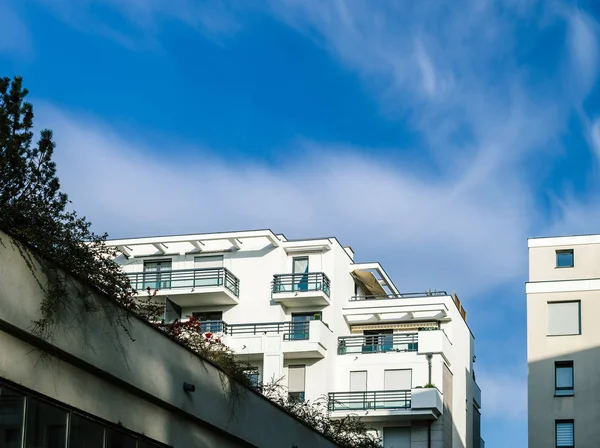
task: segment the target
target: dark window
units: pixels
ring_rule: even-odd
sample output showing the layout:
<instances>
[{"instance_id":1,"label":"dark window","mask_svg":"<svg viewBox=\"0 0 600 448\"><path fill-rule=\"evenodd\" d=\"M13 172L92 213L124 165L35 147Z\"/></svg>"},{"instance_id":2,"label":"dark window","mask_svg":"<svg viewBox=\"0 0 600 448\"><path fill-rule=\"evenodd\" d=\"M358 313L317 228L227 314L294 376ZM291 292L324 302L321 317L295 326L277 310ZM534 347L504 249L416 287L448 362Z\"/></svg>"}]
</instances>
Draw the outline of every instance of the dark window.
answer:
<instances>
[{"instance_id":1,"label":"dark window","mask_svg":"<svg viewBox=\"0 0 600 448\"><path fill-rule=\"evenodd\" d=\"M104 429L101 424L85 417L73 413L71 417L70 425L69 448L103 448L104 444Z\"/></svg>"},{"instance_id":2,"label":"dark window","mask_svg":"<svg viewBox=\"0 0 600 448\"><path fill-rule=\"evenodd\" d=\"M24 408L24 396L3 386L0 389L0 448L21 448L22 444L22 431Z\"/></svg>"},{"instance_id":3,"label":"dark window","mask_svg":"<svg viewBox=\"0 0 600 448\"><path fill-rule=\"evenodd\" d=\"M202 326L202 332L223 332L222 311L210 311L206 312L196 312L191 314L195 319L200 321L205 322Z\"/></svg>"},{"instance_id":4,"label":"dark window","mask_svg":"<svg viewBox=\"0 0 600 448\"><path fill-rule=\"evenodd\" d=\"M561 361L555 363L555 396L572 396L574 393L574 386L573 361Z\"/></svg>"},{"instance_id":5,"label":"dark window","mask_svg":"<svg viewBox=\"0 0 600 448\"><path fill-rule=\"evenodd\" d=\"M62 448L66 446L66 433L67 411L61 408L34 399L28 398L26 424L26 448Z\"/></svg>"},{"instance_id":6,"label":"dark window","mask_svg":"<svg viewBox=\"0 0 600 448\"><path fill-rule=\"evenodd\" d=\"M288 397L288 398L291 401L302 402L305 400L305 393L303 392L289 392Z\"/></svg>"},{"instance_id":7,"label":"dark window","mask_svg":"<svg viewBox=\"0 0 600 448\"><path fill-rule=\"evenodd\" d=\"M574 448L574 420L557 420L555 423L555 430L556 448Z\"/></svg>"},{"instance_id":8,"label":"dark window","mask_svg":"<svg viewBox=\"0 0 600 448\"><path fill-rule=\"evenodd\" d=\"M118 431L113 429L106 429L106 448L137 448L137 439L123 432Z\"/></svg>"},{"instance_id":9,"label":"dark window","mask_svg":"<svg viewBox=\"0 0 600 448\"><path fill-rule=\"evenodd\" d=\"M561 268L566 268L574 266L574 250L557 250L556 253L556 267Z\"/></svg>"},{"instance_id":10,"label":"dark window","mask_svg":"<svg viewBox=\"0 0 600 448\"><path fill-rule=\"evenodd\" d=\"M254 388L258 388L260 379L259 373L258 369L254 368L246 370L246 375L250 381L251 384Z\"/></svg>"},{"instance_id":11,"label":"dark window","mask_svg":"<svg viewBox=\"0 0 600 448\"><path fill-rule=\"evenodd\" d=\"M364 340L364 344L362 348L362 353L379 352L385 352L393 350L393 329L383 329L381 330L364 330L365 339Z\"/></svg>"}]
</instances>

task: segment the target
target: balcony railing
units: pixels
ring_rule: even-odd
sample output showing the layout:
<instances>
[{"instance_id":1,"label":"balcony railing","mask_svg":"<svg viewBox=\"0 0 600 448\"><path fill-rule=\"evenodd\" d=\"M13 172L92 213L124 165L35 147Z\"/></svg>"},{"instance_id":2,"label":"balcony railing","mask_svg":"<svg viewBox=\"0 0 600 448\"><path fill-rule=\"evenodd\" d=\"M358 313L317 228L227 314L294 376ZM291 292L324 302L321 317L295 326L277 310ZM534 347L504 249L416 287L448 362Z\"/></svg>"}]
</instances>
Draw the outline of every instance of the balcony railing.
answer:
<instances>
[{"instance_id":1,"label":"balcony railing","mask_svg":"<svg viewBox=\"0 0 600 448\"><path fill-rule=\"evenodd\" d=\"M418 333L410 333L408 334L378 334L368 335L346 336L338 338L338 354L341 355L347 354L397 352L410 352L418 350Z\"/></svg>"},{"instance_id":2,"label":"balcony railing","mask_svg":"<svg viewBox=\"0 0 600 448\"><path fill-rule=\"evenodd\" d=\"M239 296L239 279L225 268L200 268L196 269L167 270L161 271L150 271L135 273L127 273L133 288L137 290L143 290L148 288L161 290L166 289L189 288L197 288L223 286L229 290L237 297Z\"/></svg>"},{"instance_id":3,"label":"balcony railing","mask_svg":"<svg viewBox=\"0 0 600 448\"><path fill-rule=\"evenodd\" d=\"M389 391L365 391L343 392L328 393L328 405L329 411L357 411L395 409L409 409L411 406L411 390L391 390Z\"/></svg>"},{"instance_id":4,"label":"balcony railing","mask_svg":"<svg viewBox=\"0 0 600 448\"><path fill-rule=\"evenodd\" d=\"M349 299L352 301L373 300L396 299L419 298L424 297L445 296L449 295L444 291L425 291L427 292L407 293L397 294L377 295L373 295L353 296Z\"/></svg>"},{"instance_id":5,"label":"balcony railing","mask_svg":"<svg viewBox=\"0 0 600 448\"><path fill-rule=\"evenodd\" d=\"M256 323L228 324L223 321L201 321L199 323L203 332L220 332L229 335L259 335L269 333L283 334L284 340L288 341L305 340L309 340L309 321L295 322Z\"/></svg>"},{"instance_id":6,"label":"balcony railing","mask_svg":"<svg viewBox=\"0 0 600 448\"><path fill-rule=\"evenodd\" d=\"M324 273L321 272L317 273L280 274L274 276L272 284L272 293L296 292L313 291L323 291L328 297L330 294L330 280Z\"/></svg>"}]
</instances>

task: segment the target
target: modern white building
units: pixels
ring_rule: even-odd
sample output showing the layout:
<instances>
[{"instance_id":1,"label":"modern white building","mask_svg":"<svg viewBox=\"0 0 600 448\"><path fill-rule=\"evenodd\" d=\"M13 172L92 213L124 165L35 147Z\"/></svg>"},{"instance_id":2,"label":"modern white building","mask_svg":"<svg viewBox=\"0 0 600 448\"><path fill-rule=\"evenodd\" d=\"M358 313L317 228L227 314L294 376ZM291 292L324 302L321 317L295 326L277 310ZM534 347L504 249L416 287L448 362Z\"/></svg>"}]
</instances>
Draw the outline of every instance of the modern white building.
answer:
<instances>
[{"instance_id":1,"label":"modern white building","mask_svg":"<svg viewBox=\"0 0 600 448\"><path fill-rule=\"evenodd\" d=\"M600 235L529 238L529 281L526 286L527 300L528 370L528 412L529 444L530 448L545 447L567 447L590 448L600 446L600 334L596 316L600 309Z\"/></svg>"},{"instance_id":2,"label":"modern white building","mask_svg":"<svg viewBox=\"0 0 600 448\"><path fill-rule=\"evenodd\" d=\"M281 379L294 399L307 400L327 397L331 419L351 413L358 414L383 438L385 447L478 448L483 445L480 436L481 393L474 375L474 338L466 322L466 313L457 297L440 291L401 293L378 262L356 263L352 248L341 246L337 239L290 240L269 230L125 239L108 241L120 253L116 259L138 290L158 289L157 297L166 299L166 320L194 318L204 321L206 331L223 332L225 341L241 359L256 367L251 374L258 383Z\"/></svg>"}]
</instances>

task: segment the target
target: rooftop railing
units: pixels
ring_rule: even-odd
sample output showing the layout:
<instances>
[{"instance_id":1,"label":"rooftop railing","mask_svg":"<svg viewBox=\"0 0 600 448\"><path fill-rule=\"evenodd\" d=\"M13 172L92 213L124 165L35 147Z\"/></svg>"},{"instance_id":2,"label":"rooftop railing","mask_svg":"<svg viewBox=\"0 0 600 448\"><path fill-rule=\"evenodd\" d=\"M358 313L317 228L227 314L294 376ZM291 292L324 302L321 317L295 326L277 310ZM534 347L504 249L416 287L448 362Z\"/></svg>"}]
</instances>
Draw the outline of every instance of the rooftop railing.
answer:
<instances>
[{"instance_id":1,"label":"rooftop railing","mask_svg":"<svg viewBox=\"0 0 600 448\"><path fill-rule=\"evenodd\" d=\"M325 274L321 272L315 273L278 274L273 276L272 289L272 293L296 292L313 291L323 291L328 297L330 294L330 280Z\"/></svg>"},{"instance_id":2,"label":"rooftop railing","mask_svg":"<svg viewBox=\"0 0 600 448\"><path fill-rule=\"evenodd\" d=\"M394 334L377 334L367 335L345 336L338 338L338 355L351 354L359 354L395 352L410 352L418 350L418 333L409 333L407 334L398 333Z\"/></svg>"},{"instance_id":3,"label":"rooftop railing","mask_svg":"<svg viewBox=\"0 0 600 448\"><path fill-rule=\"evenodd\" d=\"M328 393L328 405L329 411L357 411L395 409L409 409L411 406L411 390L387 390L385 391L364 391L342 392Z\"/></svg>"},{"instance_id":4,"label":"rooftop railing","mask_svg":"<svg viewBox=\"0 0 600 448\"><path fill-rule=\"evenodd\" d=\"M137 290L144 290L148 288L161 290L166 289L188 288L193 289L207 287L223 286L229 290L237 297L239 296L239 279L226 268L199 268L195 269L166 270L131 273L126 274L130 280L132 287Z\"/></svg>"},{"instance_id":5,"label":"rooftop railing","mask_svg":"<svg viewBox=\"0 0 600 448\"><path fill-rule=\"evenodd\" d=\"M409 293L395 294L373 295L360 295L352 296L350 300L352 301L373 300L397 299L418 298L425 297L446 296L448 295L446 291L427 291L425 292Z\"/></svg>"}]
</instances>

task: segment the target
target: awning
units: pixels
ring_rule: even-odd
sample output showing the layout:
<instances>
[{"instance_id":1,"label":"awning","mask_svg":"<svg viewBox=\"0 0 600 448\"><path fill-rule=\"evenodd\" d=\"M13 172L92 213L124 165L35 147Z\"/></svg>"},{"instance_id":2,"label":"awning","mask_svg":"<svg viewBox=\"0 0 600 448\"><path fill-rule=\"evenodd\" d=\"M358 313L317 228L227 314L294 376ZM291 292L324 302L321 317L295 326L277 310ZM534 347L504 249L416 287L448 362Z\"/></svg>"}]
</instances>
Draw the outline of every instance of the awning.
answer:
<instances>
[{"instance_id":1,"label":"awning","mask_svg":"<svg viewBox=\"0 0 600 448\"><path fill-rule=\"evenodd\" d=\"M383 296L388 295L374 275L370 272L366 271L354 270L351 274L368 295L375 295L373 296L381 295Z\"/></svg>"},{"instance_id":2,"label":"awning","mask_svg":"<svg viewBox=\"0 0 600 448\"><path fill-rule=\"evenodd\" d=\"M420 328L435 329L439 329L439 322L433 322L428 322L400 323L381 324L369 325L370 324L360 325L355 325L351 326L351 333L360 333L365 330L386 330L388 329L404 331L415 331Z\"/></svg>"}]
</instances>

